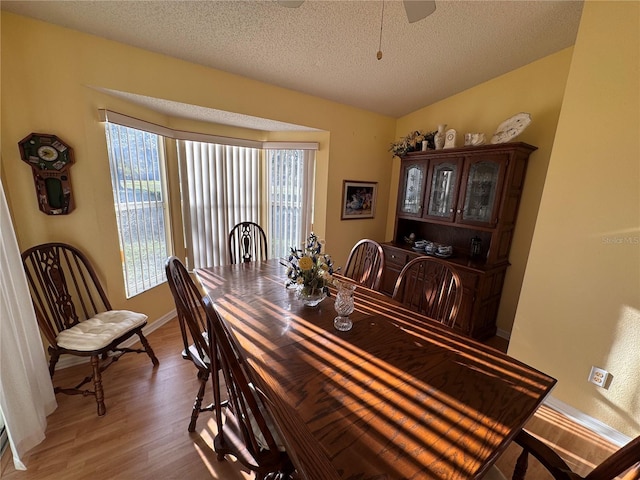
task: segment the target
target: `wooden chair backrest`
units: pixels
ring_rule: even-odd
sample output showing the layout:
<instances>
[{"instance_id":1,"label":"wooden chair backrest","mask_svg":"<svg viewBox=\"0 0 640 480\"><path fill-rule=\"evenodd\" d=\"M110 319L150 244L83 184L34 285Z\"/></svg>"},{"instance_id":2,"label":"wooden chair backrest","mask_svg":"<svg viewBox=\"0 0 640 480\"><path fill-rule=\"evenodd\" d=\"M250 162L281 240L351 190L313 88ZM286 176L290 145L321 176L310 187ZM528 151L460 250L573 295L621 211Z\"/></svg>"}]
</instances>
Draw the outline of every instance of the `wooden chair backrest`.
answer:
<instances>
[{"instance_id":1,"label":"wooden chair backrest","mask_svg":"<svg viewBox=\"0 0 640 480\"><path fill-rule=\"evenodd\" d=\"M29 248L22 253L22 259L40 329L51 346L55 346L58 333L100 313L111 309L110 303L91 264L86 256L76 248L64 243L46 243Z\"/></svg>"},{"instance_id":2,"label":"wooden chair backrest","mask_svg":"<svg viewBox=\"0 0 640 480\"><path fill-rule=\"evenodd\" d=\"M523 429L515 438L515 442L523 448L522 452L517 461L512 480L524 480L526 475L529 454L535 457L556 480L612 480L626 472L623 480L638 480L640 476L640 436L634 439L609 457L599 465L594 468L589 474L583 477L573 472L566 462L550 447Z\"/></svg>"},{"instance_id":3,"label":"wooden chair backrest","mask_svg":"<svg viewBox=\"0 0 640 480\"><path fill-rule=\"evenodd\" d=\"M398 277L394 290L393 297L409 308L440 322L449 327L453 327L462 301L462 287L460 278L457 272L452 268L448 262L432 257L423 256L414 259L405 265Z\"/></svg>"},{"instance_id":4,"label":"wooden chair backrest","mask_svg":"<svg viewBox=\"0 0 640 480\"><path fill-rule=\"evenodd\" d=\"M196 285L182 262L176 256L170 256L165 263L165 270L169 286L175 302L178 319L184 345L184 352L198 365L207 364L209 346L203 334L207 332L207 325L206 316L202 302L202 294Z\"/></svg>"},{"instance_id":5,"label":"wooden chair backrest","mask_svg":"<svg viewBox=\"0 0 640 480\"><path fill-rule=\"evenodd\" d=\"M252 385L244 366L240 361L239 356L210 299L205 296L203 300L207 316L210 341L210 358L214 359L211 366L211 374L214 380L214 400L216 407L216 416L219 434L223 434L221 405L216 397L216 390L221 385L219 377L219 369L222 373L228 396L229 407L239 425L242 436L243 446L251 453L254 458L265 458L265 450L261 448L260 444L266 442L268 451L273 455L272 459L280 459L280 454L277 443L270 429L263 413L265 408L260 405L261 399L256 390ZM229 443L233 443L233 439L225 439ZM259 442L257 434L263 437Z\"/></svg>"},{"instance_id":6,"label":"wooden chair backrest","mask_svg":"<svg viewBox=\"0 0 640 480\"><path fill-rule=\"evenodd\" d=\"M370 239L363 239L355 244L350 253L345 266L344 275L345 276L368 288L378 290L381 282L385 262L384 257L384 252L380 244Z\"/></svg>"},{"instance_id":7,"label":"wooden chair backrest","mask_svg":"<svg viewBox=\"0 0 640 480\"><path fill-rule=\"evenodd\" d=\"M613 478L631 469L623 478L625 480L635 480L640 479L640 436L638 436L609 457L599 465L585 477L585 480L605 480Z\"/></svg>"},{"instance_id":8,"label":"wooden chair backrest","mask_svg":"<svg viewBox=\"0 0 640 480\"><path fill-rule=\"evenodd\" d=\"M231 264L246 262L267 260L267 241L265 233L259 225L253 222L241 222L234 226L229 234L229 251Z\"/></svg>"}]
</instances>

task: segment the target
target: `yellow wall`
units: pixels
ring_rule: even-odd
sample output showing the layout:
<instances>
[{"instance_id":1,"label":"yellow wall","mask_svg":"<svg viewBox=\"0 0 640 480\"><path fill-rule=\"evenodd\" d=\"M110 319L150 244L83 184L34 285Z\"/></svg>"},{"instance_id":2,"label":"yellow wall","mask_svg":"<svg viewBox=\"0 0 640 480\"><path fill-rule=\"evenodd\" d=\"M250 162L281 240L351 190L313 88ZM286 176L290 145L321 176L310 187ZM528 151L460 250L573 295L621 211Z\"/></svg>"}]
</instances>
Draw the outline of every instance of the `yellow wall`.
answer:
<instances>
[{"instance_id":1,"label":"yellow wall","mask_svg":"<svg viewBox=\"0 0 640 480\"><path fill-rule=\"evenodd\" d=\"M530 157L510 258L511 265L507 271L497 323L500 330L510 332L515 313L543 187L570 64L573 50L569 48L417 111L398 120L396 131L397 139L414 130L432 131L436 129L438 124L444 123L458 132L457 146L463 146L465 132L484 132L489 140L502 120L520 112L529 112L532 117L532 124L516 139L539 147ZM400 161L395 157L393 164L392 181L386 238L391 239L393 235Z\"/></svg>"},{"instance_id":2,"label":"yellow wall","mask_svg":"<svg viewBox=\"0 0 640 480\"><path fill-rule=\"evenodd\" d=\"M640 363L640 332L639 173L638 2L586 2L576 46L550 56L397 120L389 118L2 12L1 172L21 248L52 239L72 242L86 251L96 263L116 307L143 310L154 320L173 308L165 285L127 301L124 297L103 129L97 121L97 108L108 108L176 128L182 123L99 93L87 86L102 87L314 127L325 131L313 139L320 142L319 169L321 181L316 196L316 230L326 238L329 251L341 265L355 240L367 236L378 240L391 239L397 189L399 162L388 153L389 142L415 129L431 129L443 122L460 132L481 131L490 135L501 121L519 111L531 112L534 121L518 139L540 147L531 157L498 325L508 331L520 296L509 353L559 379L554 396L629 435L640 433L637 367ZM71 170L77 209L67 217L48 217L38 211L29 167L20 161L16 143L31 132L55 133L75 148L77 164ZM339 221L343 179L379 181L379 207L375 220ZM584 380L592 364L609 369L615 377L609 390L596 389ZM206 125L192 125L201 132L218 133L224 129Z\"/></svg>"},{"instance_id":3,"label":"yellow wall","mask_svg":"<svg viewBox=\"0 0 640 480\"><path fill-rule=\"evenodd\" d=\"M508 353L558 378L553 396L630 436L640 435L640 237L640 2L594 2L588 1L585 5L576 44L529 259ZM592 364L607 369L614 375L608 391L586 382Z\"/></svg>"},{"instance_id":4,"label":"yellow wall","mask_svg":"<svg viewBox=\"0 0 640 480\"><path fill-rule=\"evenodd\" d=\"M179 129L185 122L155 113L104 94L90 87L99 87L239 113L318 128L329 133L309 135L308 139L322 143L318 158L319 187L316 192L316 231L327 241L327 250L339 265L343 264L352 245L364 236L383 241L389 188L389 158L385 151L394 134L394 119L262 83L41 22L2 12L1 45L2 120L2 178L12 210L19 246L23 249L35 244L53 240L69 242L84 250L96 266L115 307L143 311L153 320L169 312L173 306L166 284L126 301L124 292L104 130L98 119L97 109L106 108ZM74 148L76 163L70 171L76 208L70 215L49 217L38 211L30 168L20 160L17 142L32 132L55 134ZM374 219L347 222L339 220L343 179L379 181L379 201L382 206ZM228 134L228 128L190 124L193 129L207 133ZM170 163L169 170L175 182L176 167ZM278 136L259 131L267 139ZM179 209L175 196L173 210Z\"/></svg>"}]
</instances>

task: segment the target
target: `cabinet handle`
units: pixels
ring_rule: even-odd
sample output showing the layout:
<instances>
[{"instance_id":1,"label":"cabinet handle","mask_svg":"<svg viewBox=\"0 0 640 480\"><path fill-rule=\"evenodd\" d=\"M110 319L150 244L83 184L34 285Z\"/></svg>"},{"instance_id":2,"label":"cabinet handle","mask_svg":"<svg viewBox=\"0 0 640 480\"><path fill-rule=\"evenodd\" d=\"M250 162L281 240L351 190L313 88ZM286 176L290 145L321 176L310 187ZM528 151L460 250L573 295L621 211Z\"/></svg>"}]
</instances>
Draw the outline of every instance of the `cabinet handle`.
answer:
<instances>
[{"instance_id":1,"label":"cabinet handle","mask_svg":"<svg viewBox=\"0 0 640 480\"><path fill-rule=\"evenodd\" d=\"M394 256L392 253L391 257L392 259L396 259L397 258L395 254Z\"/></svg>"},{"instance_id":2,"label":"cabinet handle","mask_svg":"<svg viewBox=\"0 0 640 480\"><path fill-rule=\"evenodd\" d=\"M463 210L462 209L458 209L457 212L458 214L462 213Z\"/></svg>"}]
</instances>

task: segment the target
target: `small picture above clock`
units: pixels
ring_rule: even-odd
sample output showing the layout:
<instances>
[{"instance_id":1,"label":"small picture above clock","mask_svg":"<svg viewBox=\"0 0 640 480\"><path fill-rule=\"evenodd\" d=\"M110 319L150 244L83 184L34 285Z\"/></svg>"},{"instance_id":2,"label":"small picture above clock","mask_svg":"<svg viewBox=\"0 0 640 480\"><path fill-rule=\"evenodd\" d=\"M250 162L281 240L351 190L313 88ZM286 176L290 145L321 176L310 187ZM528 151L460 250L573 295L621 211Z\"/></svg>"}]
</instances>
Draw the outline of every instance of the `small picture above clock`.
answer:
<instances>
[{"instance_id":1,"label":"small picture above clock","mask_svg":"<svg viewBox=\"0 0 640 480\"><path fill-rule=\"evenodd\" d=\"M39 209L49 215L67 214L75 208L72 195L69 169L74 162L73 151L67 144L54 135L46 134L32 133L18 143L21 159L31 166L36 192Z\"/></svg>"}]
</instances>

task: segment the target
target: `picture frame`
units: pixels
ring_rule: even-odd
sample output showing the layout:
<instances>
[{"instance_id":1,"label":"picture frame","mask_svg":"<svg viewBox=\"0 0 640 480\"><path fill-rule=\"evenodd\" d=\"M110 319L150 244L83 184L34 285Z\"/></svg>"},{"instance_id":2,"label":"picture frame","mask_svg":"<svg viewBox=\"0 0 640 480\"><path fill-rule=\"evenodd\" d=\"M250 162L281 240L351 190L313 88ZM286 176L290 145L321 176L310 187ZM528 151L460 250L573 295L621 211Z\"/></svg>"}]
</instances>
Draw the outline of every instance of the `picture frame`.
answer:
<instances>
[{"instance_id":1,"label":"picture frame","mask_svg":"<svg viewBox=\"0 0 640 480\"><path fill-rule=\"evenodd\" d=\"M377 182L344 180L343 185L343 189L341 215L341 220L362 219L374 219L377 199Z\"/></svg>"}]
</instances>

